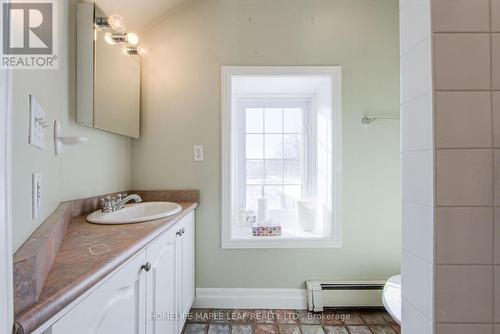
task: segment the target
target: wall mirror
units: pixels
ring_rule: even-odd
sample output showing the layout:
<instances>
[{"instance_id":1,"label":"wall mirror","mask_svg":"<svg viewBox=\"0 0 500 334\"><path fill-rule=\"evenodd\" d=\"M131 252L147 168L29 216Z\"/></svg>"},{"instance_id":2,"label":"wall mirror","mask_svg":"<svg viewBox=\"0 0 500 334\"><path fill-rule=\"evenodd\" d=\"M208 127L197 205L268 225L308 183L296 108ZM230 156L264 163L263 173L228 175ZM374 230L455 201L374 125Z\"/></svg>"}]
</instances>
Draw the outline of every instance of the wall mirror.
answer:
<instances>
[{"instance_id":1,"label":"wall mirror","mask_svg":"<svg viewBox=\"0 0 500 334\"><path fill-rule=\"evenodd\" d=\"M117 15L109 16L93 3L78 3L77 13L77 122L81 125L87 126L135 138L139 138L140 104L140 50L137 45L138 41L137 35L125 32L125 26L122 18Z\"/></svg>"}]
</instances>

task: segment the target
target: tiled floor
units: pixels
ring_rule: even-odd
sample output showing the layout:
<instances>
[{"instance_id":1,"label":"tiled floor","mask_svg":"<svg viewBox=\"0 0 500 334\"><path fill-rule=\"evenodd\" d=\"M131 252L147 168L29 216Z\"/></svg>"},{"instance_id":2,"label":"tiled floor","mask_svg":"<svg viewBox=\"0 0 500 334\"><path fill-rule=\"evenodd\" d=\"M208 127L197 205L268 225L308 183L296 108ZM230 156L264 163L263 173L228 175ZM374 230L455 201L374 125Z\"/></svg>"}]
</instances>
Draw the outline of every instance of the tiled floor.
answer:
<instances>
[{"instance_id":1,"label":"tiled floor","mask_svg":"<svg viewBox=\"0 0 500 334\"><path fill-rule=\"evenodd\" d=\"M387 312L381 309L341 310L329 310L322 313L312 313L305 311L279 310L233 310L223 309L219 310L201 309L192 309L183 333L188 334L401 334L400 328Z\"/></svg>"}]
</instances>

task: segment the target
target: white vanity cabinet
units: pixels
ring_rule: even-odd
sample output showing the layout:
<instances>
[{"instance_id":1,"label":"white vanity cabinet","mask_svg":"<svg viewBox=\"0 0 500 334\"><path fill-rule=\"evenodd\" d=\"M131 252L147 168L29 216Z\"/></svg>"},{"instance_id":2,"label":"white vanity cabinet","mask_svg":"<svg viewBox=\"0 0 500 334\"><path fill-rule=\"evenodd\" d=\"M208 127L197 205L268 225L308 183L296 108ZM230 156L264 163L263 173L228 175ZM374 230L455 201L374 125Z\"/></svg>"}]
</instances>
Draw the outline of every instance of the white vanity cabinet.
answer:
<instances>
[{"instance_id":1,"label":"white vanity cabinet","mask_svg":"<svg viewBox=\"0 0 500 334\"><path fill-rule=\"evenodd\" d=\"M192 211L160 236L145 249L111 275L86 297L54 323L46 333L57 334L167 334L181 333L185 322L185 317L188 313L194 299L194 214Z\"/></svg>"},{"instance_id":2,"label":"white vanity cabinet","mask_svg":"<svg viewBox=\"0 0 500 334\"><path fill-rule=\"evenodd\" d=\"M194 217L191 213L182 220L172 229L162 236L147 249L147 255L151 268L147 275L147 316L146 334L171 333L180 333L184 325L185 319L190 309L194 299Z\"/></svg>"},{"instance_id":3,"label":"white vanity cabinet","mask_svg":"<svg viewBox=\"0 0 500 334\"><path fill-rule=\"evenodd\" d=\"M146 261L146 252L143 251L129 262L77 305L55 323L52 327L52 334L108 334L112 333L129 334L145 334L145 314L146 282L141 267Z\"/></svg>"},{"instance_id":4,"label":"white vanity cabinet","mask_svg":"<svg viewBox=\"0 0 500 334\"><path fill-rule=\"evenodd\" d=\"M179 292L176 275L177 271L176 264L178 256L179 232L177 226L174 230L169 231L152 244L147 251L149 260L151 264L151 268L147 275L147 284L148 288L147 295L146 312L147 316L146 323L146 331L148 334L159 333L179 333L178 328L178 321L171 317L176 314L177 308L177 300Z\"/></svg>"},{"instance_id":5,"label":"white vanity cabinet","mask_svg":"<svg viewBox=\"0 0 500 334\"><path fill-rule=\"evenodd\" d=\"M182 236L179 240L182 245L182 255L180 263L178 267L180 268L179 286L180 296L179 310L181 314L187 316L194 301L195 293L195 235L194 216L190 216L192 218L184 220L181 226L182 232ZM185 318L179 323L182 330L182 328L186 319Z\"/></svg>"}]
</instances>

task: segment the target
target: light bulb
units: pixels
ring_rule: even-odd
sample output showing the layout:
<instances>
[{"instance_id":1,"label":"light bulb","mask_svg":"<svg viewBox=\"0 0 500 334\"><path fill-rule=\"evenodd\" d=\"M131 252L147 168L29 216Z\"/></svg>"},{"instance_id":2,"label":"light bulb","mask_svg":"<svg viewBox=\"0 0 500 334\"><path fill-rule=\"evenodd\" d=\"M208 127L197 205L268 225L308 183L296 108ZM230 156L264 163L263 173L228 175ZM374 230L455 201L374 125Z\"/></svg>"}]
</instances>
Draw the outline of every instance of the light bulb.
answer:
<instances>
[{"instance_id":1,"label":"light bulb","mask_svg":"<svg viewBox=\"0 0 500 334\"><path fill-rule=\"evenodd\" d=\"M115 45L116 43L113 37L113 34L110 32L106 32L104 36L105 41L109 44L111 45Z\"/></svg>"},{"instance_id":2,"label":"light bulb","mask_svg":"<svg viewBox=\"0 0 500 334\"><path fill-rule=\"evenodd\" d=\"M144 56L147 55L147 49L145 47L141 46L139 46L138 48L137 46L137 51L140 56Z\"/></svg>"},{"instance_id":3,"label":"light bulb","mask_svg":"<svg viewBox=\"0 0 500 334\"><path fill-rule=\"evenodd\" d=\"M139 43L139 39L137 35L134 33L127 33L127 40L129 44L136 45Z\"/></svg>"},{"instance_id":4,"label":"light bulb","mask_svg":"<svg viewBox=\"0 0 500 334\"><path fill-rule=\"evenodd\" d=\"M125 22L122 16L115 14L108 16L108 23L111 29L112 29L118 32L124 32L125 30Z\"/></svg>"}]
</instances>

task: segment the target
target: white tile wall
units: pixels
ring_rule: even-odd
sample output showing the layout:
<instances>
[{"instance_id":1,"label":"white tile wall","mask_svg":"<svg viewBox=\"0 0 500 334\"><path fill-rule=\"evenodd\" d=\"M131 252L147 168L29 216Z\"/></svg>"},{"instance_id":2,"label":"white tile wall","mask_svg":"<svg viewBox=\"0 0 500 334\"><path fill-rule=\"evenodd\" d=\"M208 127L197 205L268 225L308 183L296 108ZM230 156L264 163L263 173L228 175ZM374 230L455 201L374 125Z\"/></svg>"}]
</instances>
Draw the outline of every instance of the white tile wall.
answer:
<instances>
[{"instance_id":1,"label":"white tile wall","mask_svg":"<svg viewBox=\"0 0 500 334\"><path fill-rule=\"evenodd\" d=\"M402 207L402 238L403 250L412 254L429 263L432 263L433 253L433 240L428 236L433 234L433 209L429 206L424 206L406 202L403 202Z\"/></svg>"},{"instance_id":2,"label":"white tile wall","mask_svg":"<svg viewBox=\"0 0 500 334\"><path fill-rule=\"evenodd\" d=\"M403 190L402 201L428 206L432 206L433 202L433 155L431 150L426 150L422 151L409 151L403 152L402 161L402 172L403 178L402 182Z\"/></svg>"},{"instance_id":3,"label":"white tile wall","mask_svg":"<svg viewBox=\"0 0 500 334\"><path fill-rule=\"evenodd\" d=\"M493 325L482 325L460 324L442 324L437 326L437 332L440 334L472 334L470 333L479 334L493 334Z\"/></svg>"},{"instance_id":4,"label":"white tile wall","mask_svg":"<svg viewBox=\"0 0 500 334\"><path fill-rule=\"evenodd\" d=\"M401 0L399 1L400 7L401 8L407 4L408 2L408 0Z\"/></svg>"},{"instance_id":5,"label":"white tile wall","mask_svg":"<svg viewBox=\"0 0 500 334\"><path fill-rule=\"evenodd\" d=\"M499 249L498 226L493 226L495 206L500 206L500 156L495 149L498 138L498 117L494 90L500 89L500 35L495 32L500 14L499 0L433 0L433 50L436 105L436 117L435 136L437 149L436 160L436 222L435 317L439 334L458 333L492 333L494 325L500 322L500 286L495 258L495 250Z\"/></svg>"},{"instance_id":6,"label":"white tile wall","mask_svg":"<svg viewBox=\"0 0 500 334\"><path fill-rule=\"evenodd\" d=\"M405 288L404 300L413 306L428 319L432 319L432 303L433 299L432 294L433 288L432 275L433 265L403 250L402 257L402 284Z\"/></svg>"},{"instance_id":7,"label":"white tile wall","mask_svg":"<svg viewBox=\"0 0 500 334\"><path fill-rule=\"evenodd\" d=\"M430 0L406 0L400 2L401 97L402 137L402 200L402 229L403 235L402 274L402 334L434 334L433 313L434 267L434 173L432 74L432 64Z\"/></svg>"},{"instance_id":8,"label":"white tile wall","mask_svg":"<svg viewBox=\"0 0 500 334\"><path fill-rule=\"evenodd\" d=\"M443 323L458 323L491 324L494 320L494 273L493 266L485 265L441 265L437 267L436 276L436 317L438 322ZM494 321L500 321L500 317Z\"/></svg>"},{"instance_id":9,"label":"white tile wall","mask_svg":"<svg viewBox=\"0 0 500 334\"><path fill-rule=\"evenodd\" d=\"M409 304L403 300L402 309L402 320L403 318L402 327L402 334L429 334L433 333L433 326L432 321L424 316L415 308Z\"/></svg>"},{"instance_id":10,"label":"white tile wall","mask_svg":"<svg viewBox=\"0 0 500 334\"><path fill-rule=\"evenodd\" d=\"M403 104L408 102L415 98L432 92L431 53L431 42L430 37L417 45L407 53L401 57L400 61L401 71L401 101ZM411 1L418 1L416 0L408 0Z\"/></svg>"},{"instance_id":11,"label":"white tile wall","mask_svg":"<svg viewBox=\"0 0 500 334\"><path fill-rule=\"evenodd\" d=\"M400 8L400 54L403 55L415 47L416 45L429 37L431 32L431 22L429 6L430 6L429 1L415 0L411 0L409 1L405 1L405 5Z\"/></svg>"},{"instance_id":12,"label":"white tile wall","mask_svg":"<svg viewBox=\"0 0 500 334\"><path fill-rule=\"evenodd\" d=\"M431 150L432 146L432 125L433 121L432 104L432 97L431 92L402 105L401 110L402 114L402 134L404 139L402 143L403 151L427 150Z\"/></svg>"}]
</instances>

